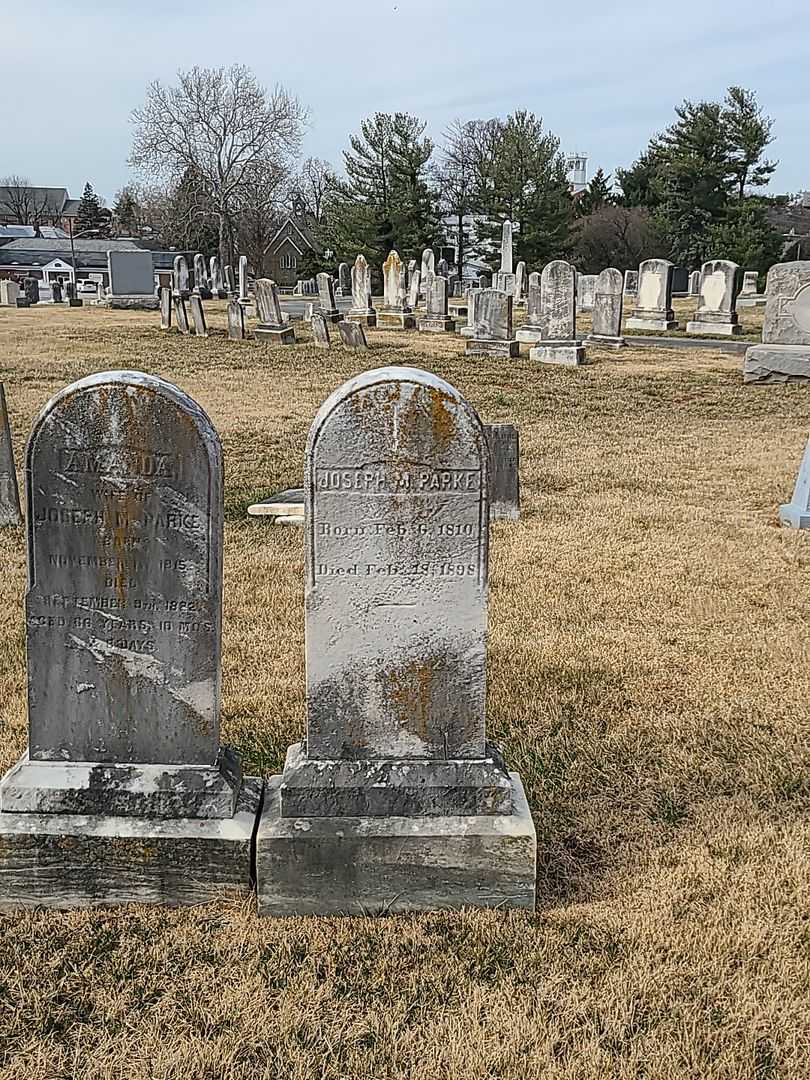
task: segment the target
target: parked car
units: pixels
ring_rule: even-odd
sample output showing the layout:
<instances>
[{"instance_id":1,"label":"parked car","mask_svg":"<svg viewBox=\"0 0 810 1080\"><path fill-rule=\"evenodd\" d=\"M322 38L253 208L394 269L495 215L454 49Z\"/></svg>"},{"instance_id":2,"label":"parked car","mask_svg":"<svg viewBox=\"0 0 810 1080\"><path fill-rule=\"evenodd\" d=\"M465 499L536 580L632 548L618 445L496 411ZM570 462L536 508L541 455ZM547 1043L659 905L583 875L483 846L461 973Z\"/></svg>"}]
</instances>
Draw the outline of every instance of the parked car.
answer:
<instances>
[{"instance_id":1,"label":"parked car","mask_svg":"<svg viewBox=\"0 0 810 1080\"><path fill-rule=\"evenodd\" d=\"M98 283L91 280L79 280L77 283L77 293L90 293L95 294L98 290Z\"/></svg>"}]
</instances>

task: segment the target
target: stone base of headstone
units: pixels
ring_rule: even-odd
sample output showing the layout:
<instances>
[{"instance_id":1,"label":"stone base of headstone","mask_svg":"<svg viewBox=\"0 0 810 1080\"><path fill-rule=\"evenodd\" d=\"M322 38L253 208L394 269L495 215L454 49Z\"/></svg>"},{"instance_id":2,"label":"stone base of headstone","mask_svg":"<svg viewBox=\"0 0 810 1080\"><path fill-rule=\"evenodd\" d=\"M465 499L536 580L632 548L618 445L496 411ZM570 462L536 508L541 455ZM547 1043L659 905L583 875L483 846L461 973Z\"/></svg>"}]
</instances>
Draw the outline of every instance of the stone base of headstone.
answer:
<instances>
[{"instance_id":1,"label":"stone base of headstone","mask_svg":"<svg viewBox=\"0 0 810 1080\"><path fill-rule=\"evenodd\" d=\"M581 341L544 341L529 350L530 359L540 363L565 366L578 366L586 363L586 353Z\"/></svg>"},{"instance_id":2,"label":"stone base of headstone","mask_svg":"<svg viewBox=\"0 0 810 1080\"><path fill-rule=\"evenodd\" d=\"M520 343L527 344L536 344L540 342L542 338L542 332L540 328L529 325L525 325L518 328L516 332L516 338Z\"/></svg>"},{"instance_id":3,"label":"stone base of headstone","mask_svg":"<svg viewBox=\"0 0 810 1080\"><path fill-rule=\"evenodd\" d=\"M214 293L209 289L205 288L201 288L198 290L198 294L202 300L206 300L209 301L214 299Z\"/></svg>"},{"instance_id":4,"label":"stone base of headstone","mask_svg":"<svg viewBox=\"0 0 810 1080\"><path fill-rule=\"evenodd\" d=\"M22 297L18 297L16 301L16 308L29 308L31 305L31 301L27 298Z\"/></svg>"},{"instance_id":5,"label":"stone base of headstone","mask_svg":"<svg viewBox=\"0 0 810 1080\"><path fill-rule=\"evenodd\" d=\"M156 296L146 296L136 295L130 296L118 295L116 296L108 296L103 300L103 305L111 309L118 310L158 310L160 306L160 299Z\"/></svg>"},{"instance_id":6,"label":"stone base of headstone","mask_svg":"<svg viewBox=\"0 0 810 1080\"><path fill-rule=\"evenodd\" d=\"M336 325L343 320L344 316L337 308L330 310L320 310L320 314L331 324Z\"/></svg>"},{"instance_id":7,"label":"stone base of headstone","mask_svg":"<svg viewBox=\"0 0 810 1080\"><path fill-rule=\"evenodd\" d=\"M738 323L722 322L708 322L696 320L687 322L686 328L686 332L691 335L700 336L711 336L715 335L730 336L740 335L743 331L742 326Z\"/></svg>"},{"instance_id":8,"label":"stone base of headstone","mask_svg":"<svg viewBox=\"0 0 810 1080\"><path fill-rule=\"evenodd\" d=\"M764 295L751 296L738 298L736 304L737 308L744 308L765 306L768 298Z\"/></svg>"},{"instance_id":9,"label":"stone base of headstone","mask_svg":"<svg viewBox=\"0 0 810 1080\"><path fill-rule=\"evenodd\" d=\"M413 313L403 312L394 312L382 310L377 313L377 327L380 329L401 329L410 330L416 328L416 317Z\"/></svg>"},{"instance_id":10,"label":"stone base of headstone","mask_svg":"<svg viewBox=\"0 0 810 1080\"><path fill-rule=\"evenodd\" d=\"M787 527L803 530L810 529L810 512L795 504L794 503L784 504L779 508L779 519L781 524Z\"/></svg>"},{"instance_id":11,"label":"stone base of headstone","mask_svg":"<svg viewBox=\"0 0 810 1080\"><path fill-rule=\"evenodd\" d=\"M772 345L764 344L751 347L746 351L743 368L743 376L746 383L762 382L779 383L810 380L810 345Z\"/></svg>"},{"instance_id":12,"label":"stone base of headstone","mask_svg":"<svg viewBox=\"0 0 810 1080\"><path fill-rule=\"evenodd\" d=\"M520 356L520 348L519 343L516 339L508 340L481 339L466 335L467 339L465 347L465 355L474 355L508 357L514 358Z\"/></svg>"},{"instance_id":13,"label":"stone base of headstone","mask_svg":"<svg viewBox=\"0 0 810 1080\"><path fill-rule=\"evenodd\" d=\"M232 817L216 819L149 818L0 812L0 909L41 907L63 909L136 903L174 906L202 904L220 898L225 889L246 891L250 888L252 840L264 785L259 777L244 779L236 811Z\"/></svg>"},{"instance_id":14,"label":"stone base of headstone","mask_svg":"<svg viewBox=\"0 0 810 1080\"><path fill-rule=\"evenodd\" d=\"M512 813L466 816L282 817L282 776L269 780L256 840L257 911L264 916L360 914L428 911L466 907L535 909L536 833L519 775L510 772Z\"/></svg>"},{"instance_id":15,"label":"stone base of headstone","mask_svg":"<svg viewBox=\"0 0 810 1080\"><path fill-rule=\"evenodd\" d=\"M456 329L456 320L448 316L424 316L418 320L418 329L420 332L441 333L455 333Z\"/></svg>"},{"instance_id":16,"label":"stone base of headstone","mask_svg":"<svg viewBox=\"0 0 810 1080\"><path fill-rule=\"evenodd\" d=\"M292 345L296 343L294 329L290 326L270 327L259 324L253 331L255 338L267 342L272 345Z\"/></svg>"},{"instance_id":17,"label":"stone base of headstone","mask_svg":"<svg viewBox=\"0 0 810 1080\"><path fill-rule=\"evenodd\" d=\"M619 337L591 334L586 336L585 341L593 344L616 349L620 349L626 346L628 341L623 337Z\"/></svg>"},{"instance_id":18,"label":"stone base of headstone","mask_svg":"<svg viewBox=\"0 0 810 1080\"><path fill-rule=\"evenodd\" d=\"M268 518L270 524L285 524L304 525L304 489L298 489L286 489L277 493L264 501L249 505L246 513L252 517Z\"/></svg>"},{"instance_id":19,"label":"stone base of headstone","mask_svg":"<svg viewBox=\"0 0 810 1080\"><path fill-rule=\"evenodd\" d=\"M451 311L452 317L459 318L467 318L469 311L469 304L467 300L463 300L456 302L449 300L448 307Z\"/></svg>"},{"instance_id":20,"label":"stone base of headstone","mask_svg":"<svg viewBox=\"0 0 810 1080\"><path fill-rule=\"evenodd\" d=\"M73 308L82 307L84 303L83 299L79 298L69 298L68 303L69 307Z\"/></svg>"},{"instance_id":21,"label":"stone base of headstone","mask_svg":"<svg viewBox=\"0 0 810 1080\"><path fill-rule=\"evenodd\" d=\"M661 319L647 319L636 317L629 317L626 322L626 329L661 332L662 331L677 330L679 327L677 320Z\"/></svg>"},{"instance_id":22,"label":"stone base of headstone","mask_svg":"<svg viewBox=\"0 0 810 1080\"><path fill-rule=\"evenodd\" d=\"M355 312L351 310L345 315L345 321L358 323L368 328L375 328L377 324L377 312Z\"/></svg>"}]
</instances>

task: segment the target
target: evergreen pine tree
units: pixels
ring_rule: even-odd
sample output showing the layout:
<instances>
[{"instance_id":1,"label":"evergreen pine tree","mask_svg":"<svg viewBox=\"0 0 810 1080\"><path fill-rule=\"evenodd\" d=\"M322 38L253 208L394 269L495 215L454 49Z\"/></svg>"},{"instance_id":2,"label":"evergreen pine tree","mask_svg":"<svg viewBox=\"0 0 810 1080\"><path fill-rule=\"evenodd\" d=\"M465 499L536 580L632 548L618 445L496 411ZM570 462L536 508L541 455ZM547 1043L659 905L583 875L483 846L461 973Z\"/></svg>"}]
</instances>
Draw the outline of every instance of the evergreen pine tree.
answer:
<instances>
[{"instance_id":1,"label":"evergreen pine tree","mask_svg":"<svg viewBox=\"0 0 810 1080\"><path fill-rule=\"evenodd\" d=\"M577 216L581 217L586 216L602 208L615 202L609 175L605 175L604 171L599 167L590 182L575 202Z\"/></svg>"},{"instance_id":2,"label":"evergreen pine tree","mask_svg":"<svg viewBox=\"0 0 810 1080\"><path fill-rule=\"evenodd\" d=\"M113 209L113 220L116 233L121 236L133 237L139 235L140 221L140 208L137 200L131 188L126 186L118 192Z\"/></svg>"},{"instance_id":3,"label":"evergreen pine tree","mask_svg":"<svg viewBox=\"0 0 810 1080\"><path fill-rule=\"evenodd\" d=\"M111 214L102 205L89 180L85 185L77 210L75 231L84 233L92 231L101 236L108 236Z\"/></svg>"}]
</instances>

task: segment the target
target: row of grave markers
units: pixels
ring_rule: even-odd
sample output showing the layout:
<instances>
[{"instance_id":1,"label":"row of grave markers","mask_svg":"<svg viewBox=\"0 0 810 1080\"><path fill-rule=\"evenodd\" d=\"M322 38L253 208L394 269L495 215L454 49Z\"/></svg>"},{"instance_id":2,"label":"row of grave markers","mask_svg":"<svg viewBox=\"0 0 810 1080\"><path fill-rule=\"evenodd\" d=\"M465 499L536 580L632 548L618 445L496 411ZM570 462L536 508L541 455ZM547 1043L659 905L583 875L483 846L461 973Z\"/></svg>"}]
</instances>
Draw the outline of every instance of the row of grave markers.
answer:
<instances>
[{"instance_id":1,"label":"row of grave markers","mask_svg":"<svg viewBox=\"0 0 810 1080\"><path fill-rule=\"evenodd\" d=\"M491 455L484 427L469 403L450 385L418 368L383 368L350 379L325 402L312 424L305 454L306 741L290 747L282 774L268 780L243 775L240 755L220 742L223 536L222 452L216 431L199 405L172 384L140 372L105 372L76 382L50 400L34 423L26 454L28 585L26 604L29 749L0 781L0 907L74 907L136 902L171 904L200 903L255 880L260 914L288 915L491 906L534 907L536 835L522 786L485 734L486 654Z\"/></svg>"}]
</instances>

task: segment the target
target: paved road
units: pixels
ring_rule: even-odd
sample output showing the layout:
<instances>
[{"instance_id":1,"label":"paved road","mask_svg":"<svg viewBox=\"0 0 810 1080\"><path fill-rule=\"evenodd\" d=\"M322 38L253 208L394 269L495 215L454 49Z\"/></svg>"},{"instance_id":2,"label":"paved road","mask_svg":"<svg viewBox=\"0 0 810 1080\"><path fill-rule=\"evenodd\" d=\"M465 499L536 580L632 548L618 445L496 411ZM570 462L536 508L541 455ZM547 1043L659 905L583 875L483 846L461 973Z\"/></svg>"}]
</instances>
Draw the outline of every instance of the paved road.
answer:
<instances>
[{"instance_id":1,"label":"paved road","mask_svg":"<svg viewBox=\"0 0 810 1080\"><path fill-rule=\"evenodd\" d=\"M317 311L319 303L317 294L313 296L301 297L281 296L282 309L289 313L291 320L302 320L310 303L314 305ZM351 298L336 298L336 307L342 312L347 312L351 307Z\"/></svg>"}]
</instances>

